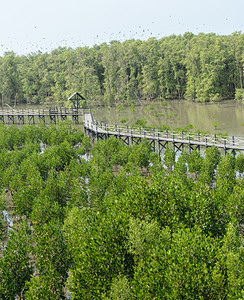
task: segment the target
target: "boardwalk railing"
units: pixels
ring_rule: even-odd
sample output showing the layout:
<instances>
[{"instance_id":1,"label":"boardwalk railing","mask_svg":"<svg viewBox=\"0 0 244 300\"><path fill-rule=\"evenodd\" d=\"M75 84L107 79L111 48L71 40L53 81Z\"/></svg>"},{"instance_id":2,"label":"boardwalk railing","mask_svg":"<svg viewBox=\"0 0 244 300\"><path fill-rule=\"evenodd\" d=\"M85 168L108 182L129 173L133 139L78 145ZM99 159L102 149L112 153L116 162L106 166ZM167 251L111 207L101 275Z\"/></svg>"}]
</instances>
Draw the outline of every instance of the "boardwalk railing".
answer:
<instances>
[{"instance_id":1,"label":"boardwalk railing","mask_svg":"<svg viewBox=\"0 0 244 300\"><path fill-rule=\"evenodd\" d=\"M36 109L27 109L29 110L24 109L20 110L14 109L0 109L0 122L8 124L34 124L43 121L44 123L49 122L55 123L69 119L74 122L78 123L82 122L82 110L64 108L63 106L58 108Z\"/></svg>"},{"instance_id":2,"label":"boardwalk railing","mask_svg":"<svg viewBox=\"0 0 244 300\"><path fill-rule=\"evenodd\" d=\"M154 150L160 153L162 149L166 147L170 142L175 150L181 150L185 147L188 147L190 151L202 148L203 147L210 147L215 145L217 147L224 150L225 155L227 150L238 151L244 151L244 138L231 136L209 135L203 135L199 133L190 133L171 131L161 131L153 129L124 126L112 125L101 122L94 121L93 117L91 112L87 111L83 114L85 131L89 134L96 137L98 139L106 139L111 136L117 137L123 140L127 145L140 142L141 139L145 138L149 140Z\"/></svg>"}]
</instances>

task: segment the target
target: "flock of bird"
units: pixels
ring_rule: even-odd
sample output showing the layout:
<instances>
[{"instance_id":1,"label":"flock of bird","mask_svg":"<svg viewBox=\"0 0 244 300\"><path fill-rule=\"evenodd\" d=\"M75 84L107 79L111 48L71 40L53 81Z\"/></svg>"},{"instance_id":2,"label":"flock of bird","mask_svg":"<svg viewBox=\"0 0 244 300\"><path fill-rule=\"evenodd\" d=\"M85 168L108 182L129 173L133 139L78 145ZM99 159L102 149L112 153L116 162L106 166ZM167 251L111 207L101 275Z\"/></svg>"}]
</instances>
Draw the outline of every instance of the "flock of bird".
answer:
<instances>
[{"instance_id":1,"label":"flock of bird","mask_svg":"<svg viewBox=\"0 0 244 300\"><path fill-rule=\"evenodd\" d=\"M44 53L53 51L59 47L74 48L86 46L91 46L109 42L115 40L122 42L126 40L135 39L146 40L151 37L158 38L165 36L163 32L155 34L155 22L151 22L148 26L150 28L143 28L142 26L138 26L135 30L130 30L126 33L122 30L116 33L114 32L111 33L111 29L109 27L107 30L95 35L93 38L89 38L89 42L85 44L84 40L88 38L74 37L69 37L69 38L60 40L55 42L54 40L50 41L48 36L43 37L38 40L34 42L35 38L30 36L26 35L24 40L22 42L14 41L9 37L5 44L0 42L0 56L9 51L13 51L19 54L27 54L40 52ZM191 31L183 22L179 21L175 22L180 26L184 26L185 32ZM200 32L200 29L206 28L206 24L202 24L200 28L198 27L192 28L193 32ZM33 28L34 32L39 28L35 25ZM168 20L172 20L172 16L170 15ZM228 18L224 19L228 22L229 20ZM210 28L207 32L211 32Z\"/></svg>"}]
</instances>

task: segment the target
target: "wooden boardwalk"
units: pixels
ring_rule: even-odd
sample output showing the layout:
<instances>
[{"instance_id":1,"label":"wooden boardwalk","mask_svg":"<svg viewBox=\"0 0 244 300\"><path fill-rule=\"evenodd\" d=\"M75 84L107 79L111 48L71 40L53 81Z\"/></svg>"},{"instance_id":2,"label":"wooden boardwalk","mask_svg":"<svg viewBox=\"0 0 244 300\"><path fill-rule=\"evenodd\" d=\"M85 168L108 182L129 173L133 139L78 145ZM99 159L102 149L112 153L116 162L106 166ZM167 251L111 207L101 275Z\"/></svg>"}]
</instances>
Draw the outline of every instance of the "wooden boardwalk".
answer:
<instances>
[{"instance_id":1,"label":"wooden boardwalk","mask_svg":"<svg viewBox=\"0 0 244 300\"><path fill-rule=\"evenodd\" d=\"M112 136L120 139L128 145L139 144L144 137L149 141L154 151L159 153L169 145L167 144L172 144L173 149L176 151L182 151L183 149L196 150L200 150L201 148L205 148L215 146L223 150L225 155L229 150L234 153L237 151L244 151L244 138L230 137L220 137L216 135L212 136L201 135L200 133L196 134L187 134L183 132L178 132L160 131L152 129L134 128L130 128L126 126L109 125L105 123L95 121L91 112L87 110L83 110L84 129L87 134L97 139L107 139Z\"/></svg>"},{"instance_id":2,"label":"wooden boardwalk","mask_svg":"<svg viewBox=\"0 0 244 300\"><path fill-rule=\"evenodd\" d=\"M0 123L9 124L34 124L42 122L47 123L52 123L56 124L60 121L70 120L76 124L82 123L82 110L59 107L60 108L37 109L22 110L8 109L9 110L4 109L0 110Z\"/></svg>"}]
</instances>

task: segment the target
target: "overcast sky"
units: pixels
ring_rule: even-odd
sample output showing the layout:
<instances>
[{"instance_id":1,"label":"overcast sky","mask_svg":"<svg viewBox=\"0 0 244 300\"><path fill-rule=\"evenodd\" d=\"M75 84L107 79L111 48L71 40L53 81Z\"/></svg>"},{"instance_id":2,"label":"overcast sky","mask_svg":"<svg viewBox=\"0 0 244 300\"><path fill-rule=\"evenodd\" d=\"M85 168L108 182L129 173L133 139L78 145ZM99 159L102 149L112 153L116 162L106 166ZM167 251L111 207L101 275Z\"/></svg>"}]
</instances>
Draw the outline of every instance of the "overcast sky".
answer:
<instances>
[{"instance_id":1,"label":"overcast sky","mask_svg":"<svg viewBox=\"0 0 244 300\"><path fill-rule=\"evenodd\" d=\"M227 35L237 31L244 31L244 0L128 0L6 0L2 0L0 8L0 56L6 51L13 51L18 54L26 54L39 51L48 52L60 46L75 48L79 46L99 44L113 40L140 39L145 40L152 36L158 38L175 34L183 34L188 31L198 34L200 32L222 34Z\"/></svg>"}]
</instances>

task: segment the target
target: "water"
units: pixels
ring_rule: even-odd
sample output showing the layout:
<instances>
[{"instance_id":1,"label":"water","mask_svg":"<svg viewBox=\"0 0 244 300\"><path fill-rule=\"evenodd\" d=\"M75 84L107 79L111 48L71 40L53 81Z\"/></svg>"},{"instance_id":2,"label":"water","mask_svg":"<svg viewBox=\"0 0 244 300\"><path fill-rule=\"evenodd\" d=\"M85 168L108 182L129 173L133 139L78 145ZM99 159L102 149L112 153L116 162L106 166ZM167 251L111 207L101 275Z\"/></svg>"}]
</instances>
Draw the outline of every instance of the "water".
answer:
<instances>
[{"instance_id":1,"label":"water","mask_svg":"<svg viewBox=\"0 0 244 300\"><path fill-rule=\"evenodd\" d=\"M222 133L227 133L229 136L244 137L244 104L231 100L218 103L195 103L181 100L181 101L173 100L175 101L168 101L166 106L161 103L150 104L134 107L134 111L129 107L125 107L122 111L115 107L110 108L104 107L92 108L94 119L99 121L103 121L109 124L128 125L132 125L138 119L143 119L147 120L146 125L155 127L159 127L163 124L169 126L172 130L178 127L183 128L190 124L191 124L197 129L211 133L209 134ZM128 120L124 123L120 122L123 120Z\"/></svg>"},{"instance_id":2,"label":"water","mask_svg":"<svg viewBox=\"0 0 244 300\"><path fill-rule=\"evenodd\" d=\"M10 229L11 231L13 227L13 221L11 216L9 215L7 210L3 210L3 213L2 211L5 221L6 219L7 225L8 223L7 231L8 233Z\"/></svg>"},{"instance_id":3,"label":"water","mask_svg":"<svg viewBox=\"0 0 244 300\"><path fill-rule=\"evenodd\" d=\"M115 107L110 108L106 107L93 107L92 109L95 120L103 121L109 124L128 125L132 125L138 119L144 119L147 121L146 125L155 127L159 127L163 124L168 125L172 130L178 127L183 128L190 124L192 124L197 129L211 133L209 134L222 133L227 133L229 136L244 137L244 104L231 100L215 103L197 103L181 100L168 101L166 104L162 103L156 103L144 104L140 106L135 106L133 111L129 105L122 110ZM49 108L45 105L21 105L16 107L16 109L38 109ZM124 123L120 122L123 120L128 120Z\"/></svg>"},{"instance_id":4,"label":"water","mask_svg":"<svg viewBox=\"0 0 244 300\"><path fill-rule=\"evenodd\" d=\"M5 231L3 240L1 241L0 248L0 258L3 254L4 248L5 248L7 243L9 231L13 230L13 226L14 222L13 220L13 216L9 214L10 213L6 210L3 210L2 212L4 219L5 222L6 220L6 231Z\"/></svg>"}]
</instances>

